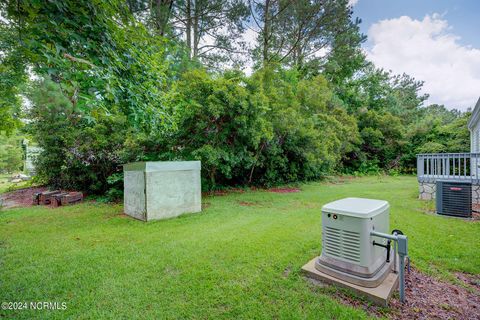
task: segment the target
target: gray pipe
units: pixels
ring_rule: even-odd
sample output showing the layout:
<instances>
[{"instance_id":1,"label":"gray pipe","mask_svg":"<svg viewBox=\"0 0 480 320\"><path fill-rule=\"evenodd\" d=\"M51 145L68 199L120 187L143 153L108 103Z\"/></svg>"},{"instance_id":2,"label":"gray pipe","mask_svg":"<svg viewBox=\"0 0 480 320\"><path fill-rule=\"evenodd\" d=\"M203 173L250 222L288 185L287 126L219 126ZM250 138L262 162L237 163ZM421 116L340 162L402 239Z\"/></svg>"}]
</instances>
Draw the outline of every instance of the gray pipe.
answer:
<instances>
[{"instance_id":1,"label":"gray pipe","mask_svg":"<svg viewBox=\"0 0 480 320\"><path fill-rule=\"evenodd\" d=\"M375 236L392 240L396 241L398 240L397 235L393 235L379 232L373 231L371 231L370 234L371 236Z\"/></svg>"},{"instance_id":2,"label":"gray pipe","mask_svg":"<svg viewBox=\"0 0 480 320\"><path fill-rule=\"evenodd\" d=\"M389 239L395 241L397 245L394 245L394 254L396 258L396 254L395 249L397 249L400 260L399 263L399 282L400 300L403 304L405 301L405 274L404 276L405 270L405 259L408 255L408 240L407 236L394 234L394 235L387 234L374 231L371 231L369 235Z\"/></svg>"}]
</instances>

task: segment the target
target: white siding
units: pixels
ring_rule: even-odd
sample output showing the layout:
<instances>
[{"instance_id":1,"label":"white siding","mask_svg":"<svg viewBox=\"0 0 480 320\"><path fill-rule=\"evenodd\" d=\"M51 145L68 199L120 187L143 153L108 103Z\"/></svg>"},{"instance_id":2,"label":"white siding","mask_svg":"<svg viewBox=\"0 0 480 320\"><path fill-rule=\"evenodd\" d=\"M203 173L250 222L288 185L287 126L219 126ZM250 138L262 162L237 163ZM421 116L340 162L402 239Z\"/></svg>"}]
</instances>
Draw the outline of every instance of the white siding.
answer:
<instances>
[{"instance_id":1,"label":"white siding","mask_svg":"<svg viewBox=\"0 0 480 320\"><path fill-rule=\"evenodd\" d=\"M471 151L472 153L476 153L480 151L480 128L479 124L476 124L473 128L471 134Z\"/></svg>"}]
</instances>

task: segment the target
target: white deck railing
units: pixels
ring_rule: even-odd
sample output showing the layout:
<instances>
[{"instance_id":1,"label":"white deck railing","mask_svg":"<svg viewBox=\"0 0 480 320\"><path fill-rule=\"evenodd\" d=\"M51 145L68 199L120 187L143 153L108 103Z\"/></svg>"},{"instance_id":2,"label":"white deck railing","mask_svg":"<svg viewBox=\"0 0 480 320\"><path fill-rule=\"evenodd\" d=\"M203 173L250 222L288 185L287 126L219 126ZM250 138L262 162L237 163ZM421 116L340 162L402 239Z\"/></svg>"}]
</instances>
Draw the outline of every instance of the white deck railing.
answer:
<instances>
[{"instance_id":1,"label":"white deck railing","mask_svg":"<svg viewBox=\"0 0 480 320\"><path fill-rule=\"evenodd\" d=\"M444 180L465 181L478 182L480 171L480 153L440 153L436 154L417 154L417 177L419 182L429 182L433 183L438 180Z\"/></svg>"}]
</instances>

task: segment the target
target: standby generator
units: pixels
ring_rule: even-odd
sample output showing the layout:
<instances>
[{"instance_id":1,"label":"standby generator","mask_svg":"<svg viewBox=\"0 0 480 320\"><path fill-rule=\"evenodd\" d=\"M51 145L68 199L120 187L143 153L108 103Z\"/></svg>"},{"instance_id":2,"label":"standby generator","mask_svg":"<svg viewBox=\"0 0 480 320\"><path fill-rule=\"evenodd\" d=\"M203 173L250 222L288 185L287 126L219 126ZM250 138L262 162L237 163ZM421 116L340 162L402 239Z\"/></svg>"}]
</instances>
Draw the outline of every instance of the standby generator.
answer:
<instances>
[{"instance_id":1,"label":"standby generator","mask_svg":"<svg viewBox=\"0 0 480 320\"><path fill-rule=\"evenodd\" d=\"M390 234L389 217L389 205L388 201L358 198L346 198L326 204L322 208L322 252L315 265L316 269L333 277L352 283L366 287L376 287L386 278L392 268L393 254L390 244L390 240L380 238L371 235L372 232Z\"/></svg>"}]
</instances>

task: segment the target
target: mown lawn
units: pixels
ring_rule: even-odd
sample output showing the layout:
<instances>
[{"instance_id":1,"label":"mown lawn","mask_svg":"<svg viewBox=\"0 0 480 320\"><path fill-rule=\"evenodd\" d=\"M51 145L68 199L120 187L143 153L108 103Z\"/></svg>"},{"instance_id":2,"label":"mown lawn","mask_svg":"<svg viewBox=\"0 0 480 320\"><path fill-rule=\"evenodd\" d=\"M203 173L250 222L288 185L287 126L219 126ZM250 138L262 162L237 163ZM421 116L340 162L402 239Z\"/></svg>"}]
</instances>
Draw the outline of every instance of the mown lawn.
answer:
<instances>
[{"instance_id":1,"label":"mown lawn","mask_svg":"<svg viewBox=\"0 0 480 320\"><path fill-rule=\"evenodd\" d=\"M9 182L9 179L11 175L1 174L0 175L0 193L6 192L11 185L13 184Z\"/></svg>"},{"instance_id":2,"label":"mown lawn","mask_svg":"<svg viewBox=\"0 0 480 320\"><path fill-rule=\"evenodd\" d=\"M42 208L15 209L0 212L0 301L54 301L67 303L67 309L54 311L0 311L0 317L20 319L42 318L109 319L180 318L212 319L217 318L252 319L353 319L369 317L364 311L343 305L333 297L331 289L315 287L300 275L301 266L319 253L321 236L320 207L327 202L349 196L385 199L391 202L391 228L401 229L409 238L409 248L413 264L422 270L446 278L455 270L479 274L480 258L480 224L423 213L432 205L417 200L417 183L415 177L365 177L334 183L314 183L303 185L299 193L280 194L263 191L240 193L204 198L205 210L201 213L164 221L145 223L122 216L122 206L90 203L56 209Z\"/></svg>"},{"instance_id":3,"label":"mown lawn","mask_svg":"<svg viewBox=\"0 0 480 320\"><path fill-rule=\"evenodd\" d=\"M2 193L21 188L25 188L32 185L32 181L23 181L18 183L14 183L10 182L10 177L11 179L12 174L0 174L0 194Z\"/></svg>"}]
</instances>

